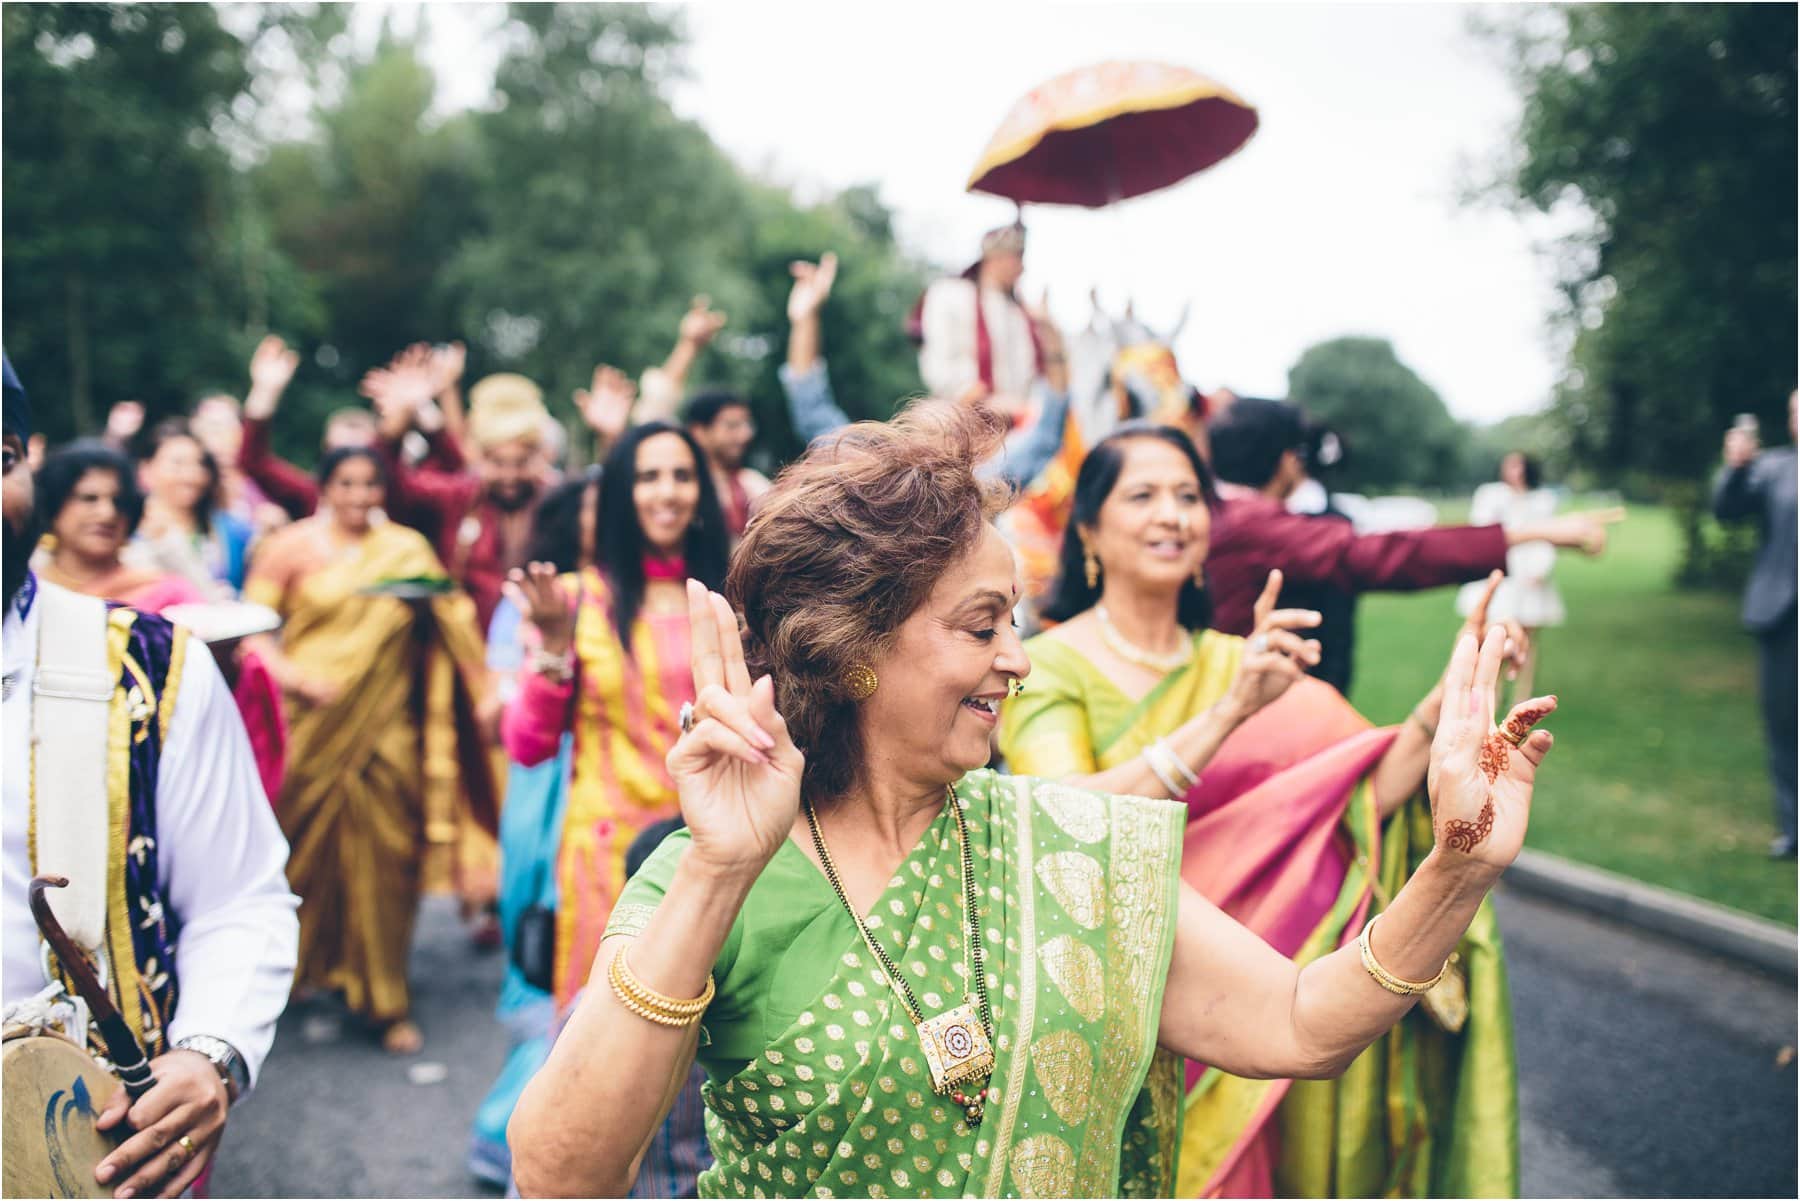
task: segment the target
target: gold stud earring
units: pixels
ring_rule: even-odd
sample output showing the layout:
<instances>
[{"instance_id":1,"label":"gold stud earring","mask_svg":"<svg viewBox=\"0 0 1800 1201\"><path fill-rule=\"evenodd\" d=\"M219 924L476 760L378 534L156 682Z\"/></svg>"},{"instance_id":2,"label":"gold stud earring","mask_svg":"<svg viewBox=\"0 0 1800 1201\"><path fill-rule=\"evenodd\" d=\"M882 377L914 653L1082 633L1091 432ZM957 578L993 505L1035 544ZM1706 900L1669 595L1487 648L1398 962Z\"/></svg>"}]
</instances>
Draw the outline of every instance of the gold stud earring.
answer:
<instances>
[{"instance_id":1,"label":"gold stud earring","mask_svg":"<svg viewBox=\"0 0 1800 1201\"><path fill-rule=\"evenodd\" d=\"M1193 576L1193 581L1197 589L1205 589L1205 583L1204 560L1195 569Z\"/></svg>"},{"instance_id":2,"label":"gold stud earring","mask_svg":"<svg viewBox=\"0 0 1800 1201\"><path fill-rule=\"evenodd\" d=\"M875 693L878 687L878 678L874 670L866 664L857 663L851 666L845 673L843 680L844 686L853 701L860 702L865 701Z\"/></svg>"}]
</instances>

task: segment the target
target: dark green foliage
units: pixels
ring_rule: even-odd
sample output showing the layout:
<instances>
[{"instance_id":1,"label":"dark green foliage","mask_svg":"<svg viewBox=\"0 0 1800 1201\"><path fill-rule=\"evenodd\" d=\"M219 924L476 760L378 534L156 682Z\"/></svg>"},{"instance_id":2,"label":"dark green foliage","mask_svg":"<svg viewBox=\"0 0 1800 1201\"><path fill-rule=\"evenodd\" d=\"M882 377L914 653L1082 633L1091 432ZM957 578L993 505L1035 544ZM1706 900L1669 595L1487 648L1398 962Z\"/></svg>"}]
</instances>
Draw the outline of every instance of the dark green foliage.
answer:
<instances>
[{"instance_id":1,"label":"dark green foliage","mask_svg":"<svg viewBox=\"0 0 1800 1201\"><path fill-rule=\"evenodd\" d=\"M1289 371L1289 399L1339 433L1348 449L1345 460L1329 481L1335 490L1380 492L1408 488L1449 489L1466 483L1462 443L1463 433L1434 389L1398 359L1389 341L1370 337L1341 337L1309 347Z\"/></svg>"},{"instance_id":2,"label":"dark green foliage","mask_svg":"<svg viewBox=\"0 0 1800 1201\"><path fill-rule=\"evenodd\" d=\"M232 33L212 6L5 6L5 316L7 349L44 407L52 440L98 428L111 401L137 396L158 416L184 408L208 387L242 392L249 349L269 329L287 338L304 356L276 429L279 449L310 462L326 412L354 401L359 376L413 340L467 342L469 381L495 370L521 371L541 383L554 410L572 420L571 394L603 360L634 374L667 356L691 296L706 292L731 321L688 378L749 391L766 434L759 449L765 467L795 452L774 370L785 354L788 261L836 250L844 265L823 329L839 394L854 415L882 416L919 387L914 356L900 325L927 276L897 248L888 215L872 189L858 188L810 207L742 173L698 126L671 111L665 90L680 71L684 35L679 10L629 5L517 5L507 8L493 104L443 121L430 111L437 84L416 43L386 30L372 53L358 57L346 36L348 10L334 5L278 5L233 13ZM316 103L302 134L259 119L285 88L308 88Z\"/></svg>"},{"instance_id":3,"label":"dark green foliage","mask_svg":"<svg viewBox=\"0 0 1800 1201\"><path fill-rule=\"evenodd\" d=\"M241 375L238 340L242 287L231 271L234 197L229 164L213 133L247 83L243 46L205 5L15 5L3 10L4 203L4 318L6 347L37 400L43 430L55 440L97 428L110 401L135 396L160 411L182 404L207 384Z\"/></svg>"},{"instance_id":4,"label":"dark green foliage","mask_svg":"<svg viewBox=\"0 0 1800 1201\"><path fill-rule=\"evenodd\" d=\"M1796 7L1790 4L1599 4L1513 11L1494 32L1527 103L1505 186L1518 203L1545 211L1573 202L1592 210L1594 225L1561 247L1560 266L1568 304L1562 320L1573 341L1570 369L1555 410L1577 457L1609 472L1639 470L1696 480L1717 462L1722 433L1739 411L1758 415L1768 442L1781 442L1796 360Z\"/></svg>"}]
</instances>

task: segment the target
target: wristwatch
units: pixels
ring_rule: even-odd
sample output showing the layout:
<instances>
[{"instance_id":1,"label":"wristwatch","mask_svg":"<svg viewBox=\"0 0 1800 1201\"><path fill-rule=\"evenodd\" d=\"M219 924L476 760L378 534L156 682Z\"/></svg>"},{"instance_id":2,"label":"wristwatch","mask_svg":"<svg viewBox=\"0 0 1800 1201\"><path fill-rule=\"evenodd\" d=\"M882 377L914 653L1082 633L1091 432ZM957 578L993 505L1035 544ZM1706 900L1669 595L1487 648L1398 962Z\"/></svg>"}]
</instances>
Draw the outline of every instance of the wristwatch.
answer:
<instances>
[{"instance_id":1,"label":"wristwatch","mask_svg":"<svg viewBox=\"0 0 1800 1201\"><path fill-rule=\"evenodd\" d=\"M236 1049L225 1040L209 1035L199 1034L183 1038L175 1044L175 1049L188 1050L202 1055L210 1061L226 1086L229 1102L234 1104L248 1087L249 1077L247 1065Z\"/></svg>"}]
</instances>

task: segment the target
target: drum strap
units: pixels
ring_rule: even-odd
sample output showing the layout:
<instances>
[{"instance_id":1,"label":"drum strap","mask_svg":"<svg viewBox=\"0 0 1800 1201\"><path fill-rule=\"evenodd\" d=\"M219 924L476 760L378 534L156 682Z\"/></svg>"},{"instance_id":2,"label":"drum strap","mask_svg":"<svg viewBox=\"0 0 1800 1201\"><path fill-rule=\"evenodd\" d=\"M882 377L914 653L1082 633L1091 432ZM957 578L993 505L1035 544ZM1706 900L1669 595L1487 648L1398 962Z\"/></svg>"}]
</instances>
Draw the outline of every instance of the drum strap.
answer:
<instances>
[{"instance_id":1,"label":"drum strap","mask_svg":"<svg viewBox=\"0 0 1800 1201\"><path fill-rule=\"evenodd\" d=\"M106 602L41 582L36 602L41 608L33 705L33 797L36 873L67 876L70 886L47 893L53 913L77 946L103 959L109 852L109 797L107 785L109 709L118 680L108 670Z\"/></svg>"}]
</instances>

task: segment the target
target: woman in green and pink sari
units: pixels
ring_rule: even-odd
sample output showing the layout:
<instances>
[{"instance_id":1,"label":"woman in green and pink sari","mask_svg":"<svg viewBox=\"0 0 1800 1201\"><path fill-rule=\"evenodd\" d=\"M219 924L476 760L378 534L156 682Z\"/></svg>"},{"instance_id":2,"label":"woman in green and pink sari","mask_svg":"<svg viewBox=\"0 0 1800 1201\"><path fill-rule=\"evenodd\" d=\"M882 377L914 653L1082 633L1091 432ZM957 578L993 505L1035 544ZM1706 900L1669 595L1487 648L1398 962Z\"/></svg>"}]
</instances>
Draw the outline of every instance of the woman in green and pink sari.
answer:
<instances>
[{"instance_id":1,"label":"woman in green and pink sari","mask_svg":"<svg viewBox=\"0 0 1800 1201\"><path fill-rule=\"evenodd\" d=\"M980 409L921 404L887 425L856 425L814 449L778 479L737 550L724 597L688 586L696 701L667 760L689 828L665 843L620 895L582 1000L509 1125L516 1179L524 1195L620 1195L690 1064L704 1067L708 1135L718 1162L699 1179L701 1196L1162 1196L1175 1187L1187 1058L1259 1079L1331 1077L1404 1016L1443 967L1524 836L1534 775L1551 741L1531 728L1554 704L1531 702L1495 727L1492 711L1504 640L1460 640L1445 680L1446 711L1431 752L1436 843L1361 942L1298 966L1181 882L1184 805L984 771L1000 700L1032 671L1009 616L1020 595L1014 559L990 521L1007 497L973 475L1003 431ZM1278 695L1301 673L1297 659L1278 655L1258 662L1256 690Z\"/></svg>"},{"instance_id":2,"label":"woman in green and pink sari","mask_svg":"<svg viewBox=\"0 0 1800 1201\"><path fill-rule=\"evenodd\" d=\"M1274 654L1315 662L1315 645L1297 637L1318 615L1275 609L1281 581L1272 579L1256 609L1257 631L1248 639L1209 631L1200 566L1208 548L1210 473L1184 434L1170 429L1138 425L1097 444L1082 466L1058 584L1045 613L1062 624L1026 644L1034 665L1032 688L1003 709L1000 745L1012 770L1089 788L1173 797L1188 806L1182 876L1193 888L1296 962L1309 962L1350 942L1394 894L1430 845L1430 813L1423 794L1430 740L1441 709L1442 685L1433 688L1402 727L1376 730L1331 687L1307 676L1276 698L1257 686L1260 664ZM1334 1082L1251 1081L1193 1061L1189 1063L1178 1196L1516 1195L1517 1188L1516 1092L1504 967L1491 907L1481 907L1446 982ZM1485 601L1471 615L1469 633L1485 632ZM1514 656L1524 652L1524 633L1508 630Z\"/></svg>"}]
</instances>

